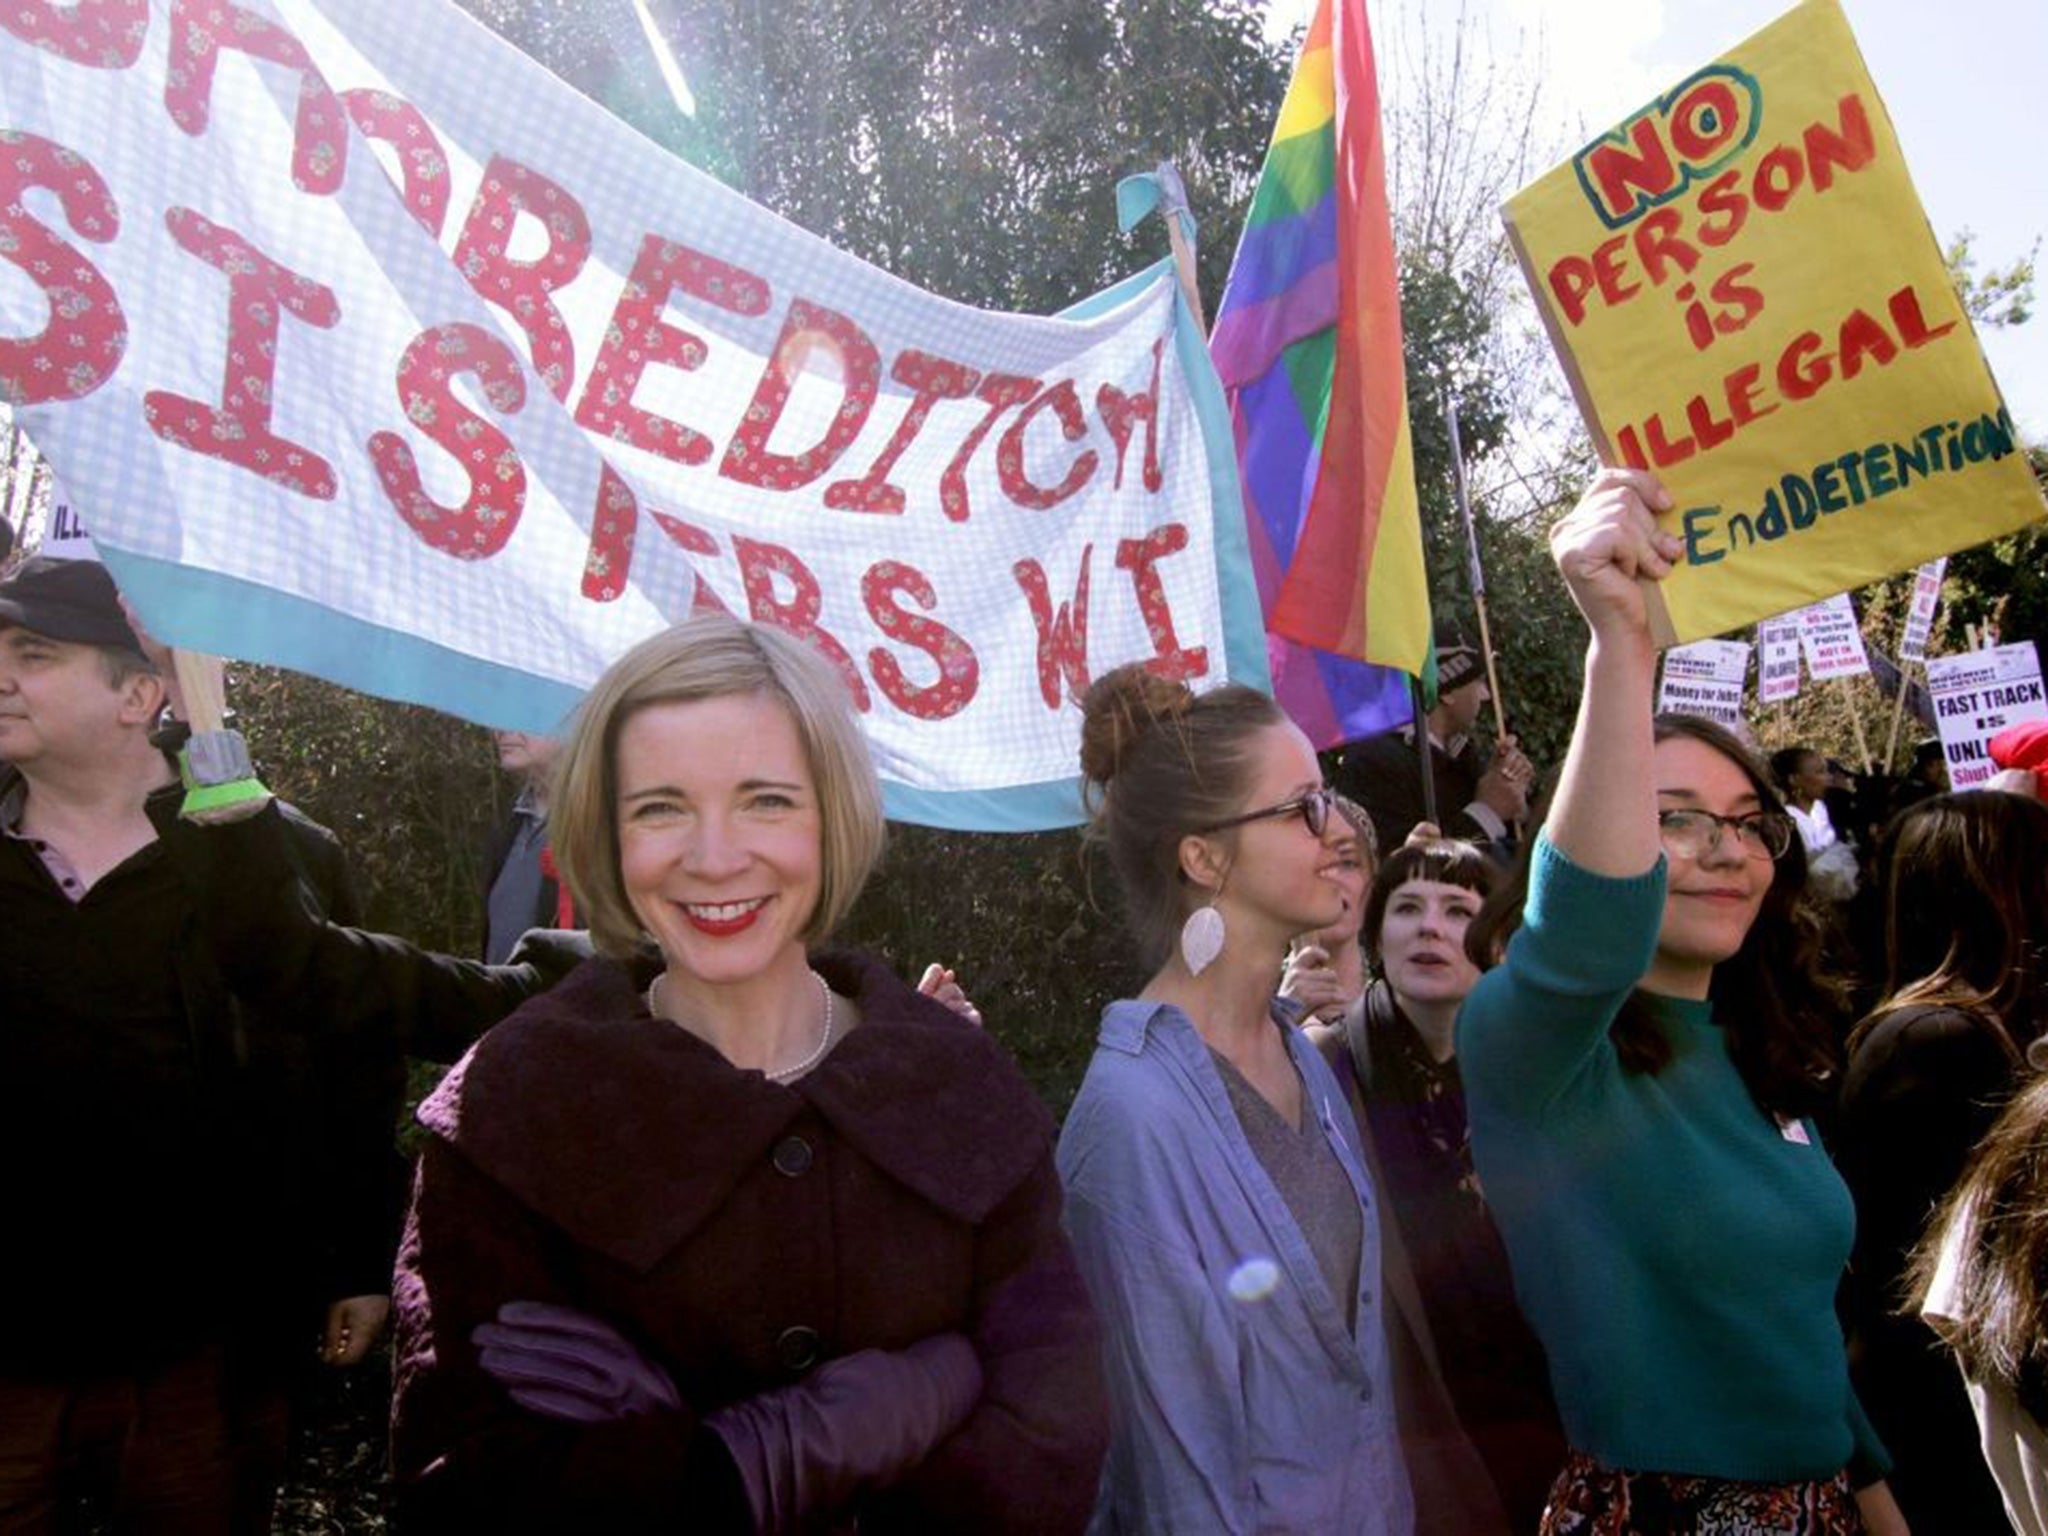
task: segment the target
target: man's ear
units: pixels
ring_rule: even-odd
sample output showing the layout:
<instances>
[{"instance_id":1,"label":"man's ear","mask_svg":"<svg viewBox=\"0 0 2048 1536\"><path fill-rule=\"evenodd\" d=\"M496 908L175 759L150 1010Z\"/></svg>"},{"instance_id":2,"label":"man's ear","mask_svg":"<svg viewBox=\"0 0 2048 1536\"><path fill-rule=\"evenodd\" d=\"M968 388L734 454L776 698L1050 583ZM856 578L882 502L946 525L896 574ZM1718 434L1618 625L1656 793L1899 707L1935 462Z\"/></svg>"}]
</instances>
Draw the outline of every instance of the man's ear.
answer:
<instances>
[{"instance_id":1,"label":"man's ear","mask_svg":"<svg viewBox=\"0 0 2048 1536\"><path fill-rule=\"evenodd\" d=\"M1219 895L1229 871L1229 858L1213 837L1190 833L1180 840L1178 855L1181 875L1189 883L1214 895Z\"/></svg>"},{"instance_id":2,"label":"man's ear","mask_svg":"<svg viewBox=\"0 0 2048 1536\"><path fill-rule=\"evenodd\" d=\"M137 671L129 675L120 686L120 718L124 724L154 725L162 710L167 694L165 680L153 672Z\"/></svg>"}]
</instances>

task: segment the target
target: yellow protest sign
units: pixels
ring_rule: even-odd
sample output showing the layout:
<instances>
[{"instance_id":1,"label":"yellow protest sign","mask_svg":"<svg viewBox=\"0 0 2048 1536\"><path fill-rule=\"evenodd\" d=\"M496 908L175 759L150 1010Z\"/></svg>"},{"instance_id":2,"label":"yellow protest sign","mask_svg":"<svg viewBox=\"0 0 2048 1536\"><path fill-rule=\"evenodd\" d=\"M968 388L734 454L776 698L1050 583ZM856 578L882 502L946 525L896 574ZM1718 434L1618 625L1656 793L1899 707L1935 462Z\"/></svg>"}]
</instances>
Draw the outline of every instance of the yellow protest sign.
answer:
<instances>
[{"instance_id":1,"label":"yellow protest sign","mask_svg":"<svg viewBox=\"0 0 2048 1536\"><path fill-rule=\"evenodd\" d=\"M1686 543L1682 563L1653 598L1654 623L1665 645L1716 635L2002 534L2042 516L2045 507L1911 183L1891 124L1836 0L1808 0L1675 86L1516 195L1503 209L1511 239L1603 461L1654 469L1678 502L1664 523Z\"/></svg>"}]
</instances>

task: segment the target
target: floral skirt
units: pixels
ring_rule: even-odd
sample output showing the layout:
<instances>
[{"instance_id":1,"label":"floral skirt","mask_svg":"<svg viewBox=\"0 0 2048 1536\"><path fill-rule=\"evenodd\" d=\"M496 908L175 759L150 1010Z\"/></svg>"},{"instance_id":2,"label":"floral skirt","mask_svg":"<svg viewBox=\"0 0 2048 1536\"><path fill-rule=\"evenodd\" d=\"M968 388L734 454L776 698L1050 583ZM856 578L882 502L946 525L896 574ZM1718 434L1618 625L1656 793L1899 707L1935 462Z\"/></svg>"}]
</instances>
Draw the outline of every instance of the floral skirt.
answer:
<instances>
[{"instance_id":1,"label":"floral skirt","mask_svg":"<svg viewBox=\"0 0 2048 1536\"><path fill-rule=\"evenodd\" d=\"M1826 1482L1762 1484L1680 1474L1616 1471L1573 1449L1552 1486L1540 1528L1541 1536L1856 1536L1865 1530L1845 1471Z\"/></svg>"}]
</instances>

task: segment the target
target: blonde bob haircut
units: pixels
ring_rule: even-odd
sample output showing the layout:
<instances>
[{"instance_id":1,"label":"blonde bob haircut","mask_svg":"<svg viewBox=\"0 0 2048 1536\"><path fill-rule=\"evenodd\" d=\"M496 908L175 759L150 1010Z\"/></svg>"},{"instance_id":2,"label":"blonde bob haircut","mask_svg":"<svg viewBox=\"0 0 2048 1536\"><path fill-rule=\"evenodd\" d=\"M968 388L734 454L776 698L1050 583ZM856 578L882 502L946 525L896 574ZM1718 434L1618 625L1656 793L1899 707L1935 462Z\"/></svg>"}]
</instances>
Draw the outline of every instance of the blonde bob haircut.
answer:
<instances>
[{"instance_id":1,"label":"blonde bob haircut","mask_svg":"<svg viewBox=\"0 0 2048 1536\"><path fill-rule=\"evenodd\" d=\"M776 628L705 612L639 644L605 671L578 708L555 774L549 809L550 841L560 872L599 952L617 959L644 952L648 939L625 893L621 876L617 815L617 745L623 727L635 713L653 706L748 694L771 698L787 710L802 743L820 809L820 892L800 937L806 945L817 943L847 915L879 858L885 835L880 789L866 743L841 680L826 661L803 643Z\"/></svg>"}]
</instances>

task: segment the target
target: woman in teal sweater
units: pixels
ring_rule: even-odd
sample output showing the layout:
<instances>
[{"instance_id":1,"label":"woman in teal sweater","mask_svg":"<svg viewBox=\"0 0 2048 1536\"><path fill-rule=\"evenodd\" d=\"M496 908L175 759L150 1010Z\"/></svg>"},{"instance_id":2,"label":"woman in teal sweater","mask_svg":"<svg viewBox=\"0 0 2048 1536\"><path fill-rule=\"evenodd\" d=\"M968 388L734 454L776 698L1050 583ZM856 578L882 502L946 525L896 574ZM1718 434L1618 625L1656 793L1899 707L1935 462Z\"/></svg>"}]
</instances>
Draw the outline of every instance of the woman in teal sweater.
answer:
<instances>
[{"instance_id":1,"label":"woman in teal sweater","mask_svg":"<svg viewBox=\"0 0 2048 1536\"><path fill-rule=\"evenodd\" d=\"M1701 722L1651 715L1655 655L1643 586L1668 574L1682 546L1654 520L1672 502L1651 475L1608 469L1552 536L1553 556L1591 631L1579 715L1546 831L1532 848L1526 914L1502 965L1480 980L1459 1018L1476 1168L1509 1250L1520 1300L1545 1347L1571 1452L1544 1515L1544 1532L1904 1532L1883 1477L1885 1456L1853 1396L1833 1302L1853 1235L1853 1207L1808 1118L1835 1066L1822 1015L1808 1005L1814 972L1799 961L1794 905L1805 875L1796 835L1765 775L1735 738Z\"/></svg>"}]
</instances>

